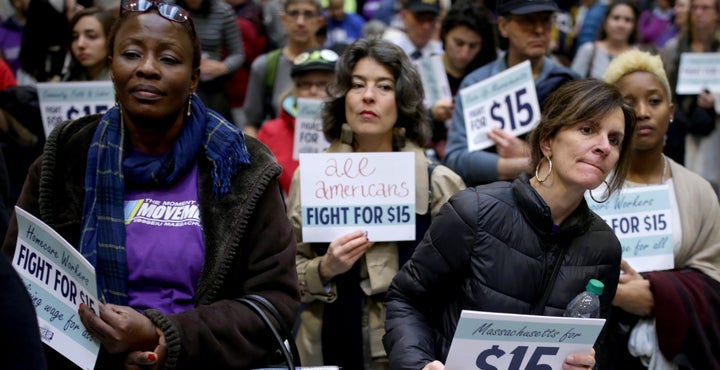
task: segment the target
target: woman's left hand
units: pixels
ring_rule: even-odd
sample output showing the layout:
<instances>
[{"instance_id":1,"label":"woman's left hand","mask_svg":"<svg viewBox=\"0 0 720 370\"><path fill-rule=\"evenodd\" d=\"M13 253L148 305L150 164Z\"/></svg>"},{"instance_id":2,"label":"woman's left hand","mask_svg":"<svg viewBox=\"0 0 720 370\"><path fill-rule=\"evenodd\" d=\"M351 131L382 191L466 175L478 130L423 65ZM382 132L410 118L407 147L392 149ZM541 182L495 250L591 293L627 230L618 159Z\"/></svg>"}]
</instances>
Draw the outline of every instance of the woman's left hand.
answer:
<instances>
[{"instance_id":1,"label":"woman's left hand","mask_svg":"<svg viewBox=\"0 0 720 370\"><path fill-rule=\"evenodd\" d=\"M596 363L595 358L595 350L591 348L591 352L587 353L579 354L572 354L566 357L565 361L562 366L562 369L566 370L569 369L592 369Z\"/></svg>"},{"instance_id":2,"label":"woman's left hand","mask_svg":"<svg viewBox=\"0 0 720 370\"><path fill-rule=\"evenodd\" d=\"M616 294L613 300L613 305L617 306L628 312L638 316L645 317L651 316L654 308L654 299L650 287L650 282L636 271L624 260L621 261L621 269L624 273L620 276Z\"/></svg>"},{"instance_id":3,"label":"woman's left hand","mask_svg":"<svg viewBox=\"0 0 720 370\"><path fill-rule=\"evenodd\" d=\"M100 303L98 316L85 305L80 305L79 313L82 323L94 337L98 339L109 352L116 353L139 350L144 351L154 350L158 346L159 340L155 325L146 317L131 307Z\"/></svg>"},{"instance_id":4,"label":"woman's left hand","mask_svg":"<svg viewBox=\"0 0 720 370\"><path fill-rule=\"evenodd\" d=\"M504 158L522 158L530 156L530 150L528 144L520 138L516 137L504 130L498 128L494 128L487 132L488 138L494 140L497 154Z\"/></svg>"},{"instance_id":5,"label":"woman's left hand","mask_svg":"<svg viewBox=\"0 0 720 370\"><path fill-rule=\"evenodd\" d=\"M158 328L155 329L159 337L159 342L156 348L152 352L148 351L135 351L128 353L125 359L125 370L132 370L149 369L153 370L162 368L167 354L167 345L162 331Z\"/></svg>"}]
</instances>

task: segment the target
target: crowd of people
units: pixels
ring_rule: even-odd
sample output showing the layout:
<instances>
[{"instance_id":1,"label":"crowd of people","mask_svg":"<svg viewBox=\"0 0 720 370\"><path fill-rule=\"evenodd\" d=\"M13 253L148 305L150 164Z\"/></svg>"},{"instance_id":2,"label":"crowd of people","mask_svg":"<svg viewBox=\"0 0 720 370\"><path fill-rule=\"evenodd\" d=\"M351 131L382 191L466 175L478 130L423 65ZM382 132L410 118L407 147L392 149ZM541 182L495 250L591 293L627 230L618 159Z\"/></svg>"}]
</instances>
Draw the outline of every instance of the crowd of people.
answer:
<instances>
[{"instance_id":1,"label":"crowd of people","mask_svg":"<svg viewBox=\"0 0 720 370\"><path fill-rule=\"evenodd\" d=\"M0 218L4 256L12 261L19 235L15 204L41 220L73 245L95 268L100 306L79 305L77 313L86 332L101 344L96 369L245 369L265 367L277 345L261 318L237 298L259 294L277 308L282 324L292 328L303 366L337 366L345 370L443 370L462 310L562 317L568 304L592 278L603 282L599 316L607 321L591 349L562 358L562 369L720 369L716 348L720 343L720 166L715 159L720 155L720 86L702 86L692 93L678 93L684 54L716 53L720 47L720 0L584 0L571 4L546 0L120 0L12 0L0 10ZM322 103L319 121L329 154L410 154L414 173L414 238L372 240L362 224L324 243L302 238L306 220L301 166L295 149L300 103L306 99ZM488 149L474 150L463 92L509 70L528 65L541 113L530 132L519 135L497 126L487 129ZM626 192L667 189L658 201L667 205L672 269L646 270L628 260L622 235L592 208ZM0 363L12 369L76 369L72 361L41 341L33 305L15 271L2 261L2 311L16 318L1 327ZM106 111L63 122L48 133L43 132L36 84L105 81L113 86L116 104ZM198 210L177 223L153 223L128 210L145 203L188 204ZM448 85L445 95L429 102L428 79ZM446 72L428 76L427 62Z\"/></svg>"}]
</instances>

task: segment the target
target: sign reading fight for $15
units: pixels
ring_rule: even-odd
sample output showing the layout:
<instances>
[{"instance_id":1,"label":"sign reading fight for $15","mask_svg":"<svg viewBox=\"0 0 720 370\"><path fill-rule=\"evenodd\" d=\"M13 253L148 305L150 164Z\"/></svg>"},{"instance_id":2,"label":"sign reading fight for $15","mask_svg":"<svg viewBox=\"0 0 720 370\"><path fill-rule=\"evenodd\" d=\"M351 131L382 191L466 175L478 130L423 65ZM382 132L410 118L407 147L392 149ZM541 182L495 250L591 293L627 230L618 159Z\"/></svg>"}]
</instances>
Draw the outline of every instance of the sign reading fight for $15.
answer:
<instances>
[{"instance_id":1,"label":"sign reading fight for $15","mask_svg":"<svg viewBox=\"0 0 720 370\"><path fill-rule=\"evenodd\" d=\"M300 153L300 187L302 210L302 242L330 242L343 235L356 230L366 230L370 241L398 241L415 239L415 154L408 152L384 153Z\"/></svg>"},{"instance_id":2,"label":"sign reading fight for $15","mask_svg":"<svg viewBox=\"0 0 720 370\"><path fill-rule=\"evenodd\" d=\"M459 91L459 95L462 103L469 151L481 150L493 146L494 142L486 134L493 128L499 128L517 136L531 131L540 119L540 110L531 69L530 62L526 61L495 75Z\"/></svg>"},{"instance_id":3,"label":"sign reading fight for $15","mask_svg":"<svg viewBox=\"0 0 720 370\"><path fill-rule=\"evenodd\" d=\"M77 119L87 115L104 113L115 104L115 96L112 81L94 81L90 82L73 82L41 83L37 84L39 104L46 138L56 126L65 121Z\"/></svg>"}]
</instances>

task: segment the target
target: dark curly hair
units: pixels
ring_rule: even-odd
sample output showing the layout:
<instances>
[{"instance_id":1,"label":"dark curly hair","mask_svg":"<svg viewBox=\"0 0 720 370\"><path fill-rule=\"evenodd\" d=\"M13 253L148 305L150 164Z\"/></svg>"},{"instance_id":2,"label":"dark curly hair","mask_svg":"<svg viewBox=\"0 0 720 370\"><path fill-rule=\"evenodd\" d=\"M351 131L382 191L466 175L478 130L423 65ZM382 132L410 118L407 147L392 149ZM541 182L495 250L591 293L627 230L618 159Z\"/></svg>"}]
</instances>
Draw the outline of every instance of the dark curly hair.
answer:
<instances>
[{"instance_id":1,"label":"dark curly hair","mask_svg":"<svg viewBox=\"0 0 720 370\"><path fill-rule=\"evenodd\" d=\"M497 38L495 32L495 26L486 8L480 3L473 0L461 0L454 3L442 21L440 37L444 44L447 44L446 35L453 29L459 26L464 26L478 34L481 38L481 47L478 53L466 68L466 72L470 72L484 65L493 61L497 58Z\"/></svg>"},{"instance_id":2,"label":"dark curly hair","mask_svg":"<svg viewBox=\"0 0 720 370\"><path fill-rule=\"evenodd\" d=\"M371 38L373 39L359 39L348 47L336 65L336 82L328 87L328 100L324 105L322 116L324 134L330 140L340 139L342 125L347 122L345 111L345 97L352 85L352 74L355 67L361 59L370 58L389 69L395 80L395 98L398 116L395 126L405 128L405 137L422 147L428 142L431 136L431 125L427 108L423 105L424 95L421 78L415 68L410 62L404 51L394 44L386 40Z\"/></svg>"}]
</instances>

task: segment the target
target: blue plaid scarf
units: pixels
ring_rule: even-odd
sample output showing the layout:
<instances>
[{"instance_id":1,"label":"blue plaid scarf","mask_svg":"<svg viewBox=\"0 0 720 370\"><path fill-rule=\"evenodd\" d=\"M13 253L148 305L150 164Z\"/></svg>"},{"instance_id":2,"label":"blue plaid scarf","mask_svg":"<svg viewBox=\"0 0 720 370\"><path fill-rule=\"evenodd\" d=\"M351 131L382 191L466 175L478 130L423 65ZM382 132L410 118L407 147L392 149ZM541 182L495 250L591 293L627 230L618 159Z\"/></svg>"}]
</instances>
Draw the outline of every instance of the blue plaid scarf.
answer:
<instances>
[{"instance_id":1,"label":"blue plaid scarf","mask_svg":"<svg viewBox=\"0 0 720 370\"><path fill-rule=\"evenodd\" d=\"M215 112L207 109L198 97L192 95L192 115L188 117L172 150L161 157L138 156L127 150L125 127L119 110L116 106L105 113L96 130L88 154L85 182L85 193L80 251L96 269L98 292L104 302L123 305L128 305L127 279L128 271L125 248L124 191L125 183L158 188L167 187L184 175L194 163L201 146L212 165L213 192L219 198L229 191L232 177L241 166L250 164L250 157L243 136L238 129Z\"/></svg>"}]
</instances>

